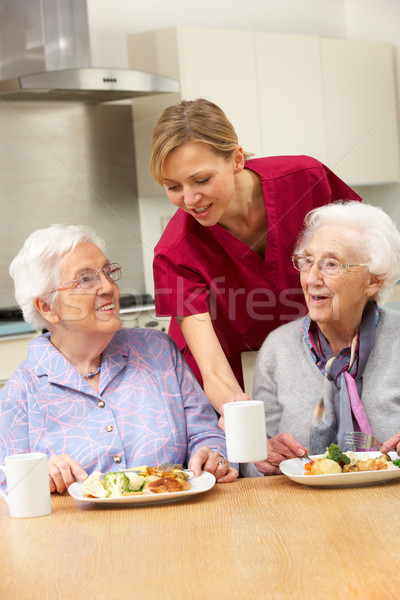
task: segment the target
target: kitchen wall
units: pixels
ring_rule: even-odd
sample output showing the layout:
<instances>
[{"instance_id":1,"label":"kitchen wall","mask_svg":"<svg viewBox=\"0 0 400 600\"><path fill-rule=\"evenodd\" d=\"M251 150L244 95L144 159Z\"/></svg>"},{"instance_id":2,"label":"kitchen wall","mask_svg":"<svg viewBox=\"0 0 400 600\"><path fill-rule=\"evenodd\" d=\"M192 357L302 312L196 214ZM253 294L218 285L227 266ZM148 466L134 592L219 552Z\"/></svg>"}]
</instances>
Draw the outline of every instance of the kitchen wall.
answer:
<instances>
[{"instance_id":1,"label":"kitchen wall","mask_svg":"<svg viewBox=\"0 0 400 600\"><path fill-rule=\"evenodd\" d=\"M117 103L89 106L77 102L65 103L0 102L0 270L0 308L15 306L12 281L8 274L8 266L28 235L36 229L60 222L90 224L106 240L109 258L123 265L123 277L121 288L123 292L143 292L144 286L141 239L136 191L131 106Z\"/></svg>"}]
</instances>

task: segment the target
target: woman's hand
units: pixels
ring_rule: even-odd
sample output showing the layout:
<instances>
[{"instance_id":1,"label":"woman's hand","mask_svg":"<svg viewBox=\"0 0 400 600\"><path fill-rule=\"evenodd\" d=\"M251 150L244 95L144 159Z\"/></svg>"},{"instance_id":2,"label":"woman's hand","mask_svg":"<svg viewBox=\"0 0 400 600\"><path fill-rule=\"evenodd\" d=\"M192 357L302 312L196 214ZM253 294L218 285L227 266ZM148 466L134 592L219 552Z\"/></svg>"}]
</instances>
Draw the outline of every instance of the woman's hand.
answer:
<instances>
[{"instance_id":1,"label":"woman's hand","mask_svg":"<svg viewBox=\"0 0 400 600\"><path fill-rule=\"evenodd\" d=\"M240 392L229 401L229 402L233 402L246 401L252 400L252 398L245 393L244 392ZM218 425L225 433L224 417L223 413L224 407L224 405L221 405L219 409L221 416L218 421Z\"/></svg>"},{"instance_id":2,"label":"woman's hand","mask_svg":"<svg viewBox=\"0 0 400 600\"><path fill-rule=\"evenodd\" d=\"M380 449L380 452L385 453L390 452L388 451L392 450L396 451L399 456L400 454L400 432L393 436L383 443Z\"/></svg>"},{"instance_id":3,"label":"woman's hand","mask_svg":"<svg viewBox=\"0 0 400 600\"><path fill-rule=\"evenodd\" d=\"M77 479L81 481L85 480L87 477L87 473L82 468L79 463L70 456L66 454L61 455L53 455L49 458L48 467L50 482L50 491L53 492L63 493Z\"/></svg>"},{"instance_id":4,"label":"woman's hand","mask_svg":"<svg viewBox=\"0 0 400 600\"><path fill-rule=\"evenodd\" d=\"M279 468L279 464L284 460L301 457L308 453L308 449L302 446L289 434L279 434L267 440L267 458L265 461L255 462L254 464L258 471L266 475L282 474Z\"/></svg>"},{"instance_id":5,"label":"woman's hand","mask_svg":"<svg viewBox=\"0 0 400 600\"><path fill-rule=\"evenodd\" d=\"M189 462L188 468L192 470L195 476L199 476L202 470L212 473L216 478L217 482L221 483L234 481L238 476L238 471L232 467L226 459L216 452L207 447L202 447L193 455Z\"/></svg>"}]
</instances>

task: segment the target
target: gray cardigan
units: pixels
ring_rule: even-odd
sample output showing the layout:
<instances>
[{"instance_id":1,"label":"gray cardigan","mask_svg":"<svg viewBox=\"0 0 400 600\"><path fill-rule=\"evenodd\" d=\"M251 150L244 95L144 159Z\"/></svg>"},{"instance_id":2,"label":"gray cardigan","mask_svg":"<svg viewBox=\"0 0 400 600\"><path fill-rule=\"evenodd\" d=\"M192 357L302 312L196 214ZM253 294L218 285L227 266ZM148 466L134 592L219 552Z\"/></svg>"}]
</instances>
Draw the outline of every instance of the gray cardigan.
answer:
<instances>
[{"instance_id":1,"label":"gray cardigan","mask_svg":"<svg viewBox=\"0 0 400 600\"><path fill-rule=\"evenodd\" d=\"M302 445L309 448L312 416L316 405L321 399L324 381L324 377L314 362L309 349L303 339L302 329L303 317L280 327L270 333L259 351L255 372L253 398L264 402L267 434L269 438L281 433L289 433ZM375 343L370 355L363 376L362 402L374 435L382 443L400 430L400 312L383 308L377 327ZM242 465L242 473L247 476L262 476L252 464Z\"/></svg>"}]
</instances>

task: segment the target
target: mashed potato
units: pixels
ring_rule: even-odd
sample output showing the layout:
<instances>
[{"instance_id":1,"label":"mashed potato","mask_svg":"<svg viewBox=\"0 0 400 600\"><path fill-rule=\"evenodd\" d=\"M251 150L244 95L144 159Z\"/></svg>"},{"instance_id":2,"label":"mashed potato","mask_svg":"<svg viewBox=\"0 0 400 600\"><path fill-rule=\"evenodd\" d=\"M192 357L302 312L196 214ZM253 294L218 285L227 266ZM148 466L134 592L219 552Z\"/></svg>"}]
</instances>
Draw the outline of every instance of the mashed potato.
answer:
<instances>
[{"instance_id":1,"label":"mashed potato","mask_svg":"<svg viewBox=\"0 0 400 600\"><path fill-rule=\"evenodd\" d=\"M310 472L313 475L321 475L328 474L341 473L342 469L338 463L330 459L324 458L316 460L312 465Z\"/></svg>"}]
</instances>

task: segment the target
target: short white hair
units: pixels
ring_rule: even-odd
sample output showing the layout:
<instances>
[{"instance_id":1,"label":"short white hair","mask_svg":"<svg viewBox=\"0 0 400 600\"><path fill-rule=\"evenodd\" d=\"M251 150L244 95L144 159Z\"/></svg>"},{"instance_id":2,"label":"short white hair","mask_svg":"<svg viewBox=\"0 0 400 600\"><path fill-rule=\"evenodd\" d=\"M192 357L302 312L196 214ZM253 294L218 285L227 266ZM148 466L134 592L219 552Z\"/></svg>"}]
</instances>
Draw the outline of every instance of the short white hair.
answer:
<instances>
[{"instance_id":1,"label":"short white hair","mask_svg":"<svg viewBox=\"0 0 400 600\"><path fill-rule=\"evenodd\" d=\"M305 216L304 228L299 237L296 248L295 253L301 254L311 238L320 227L335 225L351 227L359 231L359 235L354 240L354 246L360 254L362 262L368 264L369 271L384 282L378 291L372 298L380 307L384 304L393 286L400 278L400 233L392 220L381 208L356 201L338 201L312 210Z\"/></svg>"},{"instance_id":2,"label":"short white hair","mask_svg":"<svg viewBox=\"0 0 400 600\"><path fill-rule=\"evenodd\" d=\"M97 246L101 251L105 253L105 242L89 227L81 225L54 224L47 228L37 230L28 237L23 246L10 265L9 272L14 281L15 297L22 311L24 320L35 329L47 328L48 324L35 307L35 300L40 297L44 298L50 303L54 302L58 292L49 292L60 284L60 273L59 264L61 259L67 252L76 247L79 243L90 242Z\"/></svg>"}]
</instances>

